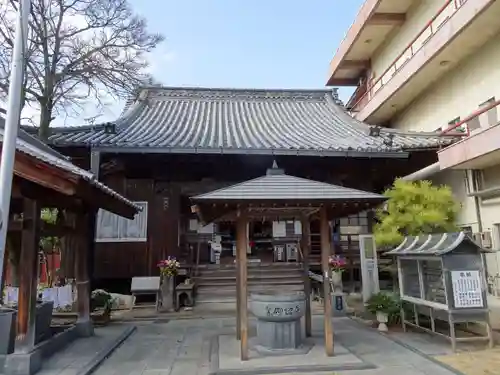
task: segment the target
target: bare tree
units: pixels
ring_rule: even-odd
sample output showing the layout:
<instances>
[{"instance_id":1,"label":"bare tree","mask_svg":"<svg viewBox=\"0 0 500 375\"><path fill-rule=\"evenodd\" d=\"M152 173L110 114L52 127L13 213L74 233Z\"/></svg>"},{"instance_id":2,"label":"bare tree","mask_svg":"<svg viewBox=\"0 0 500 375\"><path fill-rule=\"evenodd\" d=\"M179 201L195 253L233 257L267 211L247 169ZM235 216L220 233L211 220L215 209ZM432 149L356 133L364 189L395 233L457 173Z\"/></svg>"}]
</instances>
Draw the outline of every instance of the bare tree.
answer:
<instances>
[{"instance_id":1,"label":"bare tree","mask_svg":"<svg viewBox=\"0 0 500 375\"><path fill-rule=\"evenodd\" d=\"M134 14L127 0L32 0L29 28L24 95L24 102L39 109L40 113L39 128L39 136L44 140L48 139L50 123L58 115L72 116L81 113L83 106L95 100L99 109L105 105L103 98L111 96L115 99L125 98L134 93L137 87L151 79L145 72L148 65L146 57L163 39L161 35L149 33L144 19ZM9 84L10 62L14 41L14 28L15 14L19 5L19 0L7 0L0 4L0 84L0 95L6 96Z\"/></svg>"}]
</instances>

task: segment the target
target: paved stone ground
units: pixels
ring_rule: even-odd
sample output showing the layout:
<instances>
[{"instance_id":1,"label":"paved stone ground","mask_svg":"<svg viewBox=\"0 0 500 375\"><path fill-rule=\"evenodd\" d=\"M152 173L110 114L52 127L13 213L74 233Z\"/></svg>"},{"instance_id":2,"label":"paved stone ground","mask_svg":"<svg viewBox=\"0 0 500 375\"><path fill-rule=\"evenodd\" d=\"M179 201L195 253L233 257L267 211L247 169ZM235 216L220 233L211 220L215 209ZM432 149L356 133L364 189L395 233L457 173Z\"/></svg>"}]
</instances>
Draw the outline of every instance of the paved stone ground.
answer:
<instances>
[{"instance_id":1,"label":"paved stone ground","mask_svg":"<svg viewBox=\"0 0 500 375\"><path fill-rule=\"evenodd\" d=\"M214 335L234 332L235 320L230 318L220 318L216 319L178 320L167 323L148 323L144 322L136 324L137 330L121 347L96 370L95 375L205 375L210 373L210 361L211 339ZM336 336L337 342L362 361L375 365L377 369L342 371L335 373L341 375L450 375L454 373L423 356L347 318L334 319L334 327L342 327ZM322 324L320 317L313 317L313 331L320 331ZM228 353L219 353L220 358ZM332 374L331 371L317 374ZM311 375L315 372L301 372ZM324 352L320 354L323 360Z\"/></svg>"},{"instance_id":2,"label":"paved stone ground","mask_svg":"<svg viewBox=\"0 0 500 375\"><path fill-rule=\"evenodd\" d=\"M105 327L95 328L95 335L88 338L82 338L75 341L63 350L55 354L43 362L42 368L36 375L77 375L103 348L110 347L125 330L128 327L124 325L111 325Z\"/></svg>"}]
</instances>

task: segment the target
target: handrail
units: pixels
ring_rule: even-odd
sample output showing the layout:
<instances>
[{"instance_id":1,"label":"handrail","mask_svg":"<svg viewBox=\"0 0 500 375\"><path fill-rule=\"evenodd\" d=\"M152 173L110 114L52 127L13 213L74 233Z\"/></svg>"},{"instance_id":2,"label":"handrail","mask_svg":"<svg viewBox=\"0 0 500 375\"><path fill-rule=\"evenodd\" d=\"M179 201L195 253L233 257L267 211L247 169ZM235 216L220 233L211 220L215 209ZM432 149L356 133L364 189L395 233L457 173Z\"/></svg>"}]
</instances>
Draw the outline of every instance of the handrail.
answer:
<instances>
[{"instance_id":1,"label":"handrail","mask_svg":"<svg viewBox=\"0 0 500 375\"><path fill-rule=\"evenodd\" d=\"M448 21L451 17L459 8L465 4L467 0L447 0L446 2L433 17L417 35L407 46L394 60L384 72L379 77L376 81L367 87L366 91L355 103L351 108L353 111L368 95L372 96L392 79L397 72L424 46L427 41L444 23ZM447 14L445 19L441 21L434 31L433 24L447 9L451 9L450 14ZM429 31L429 35L422 42L418 48L414 48L414 44L423 36L426 31ZM386 81L383 81L389 73L390 74Z\"/></svg>"},{"instance_id":2,"label":"handrail","mask_svg":"<svg viewBox=\"0 0 500 375\"><path fill-rule=\"evenodd\" d=\"M452 125L446 129L441 132L440 135L445 136L457 136L457 133L447 134L451 131L463 125L467 125L468 122L486 112L500 105L500 100L496 100L489 105L479 109L468 116L464 119ZM462 135L467 136L471 135L470 134L470 130L468 126L466 126L466 132Z\"/></svg>"}]
</instances>

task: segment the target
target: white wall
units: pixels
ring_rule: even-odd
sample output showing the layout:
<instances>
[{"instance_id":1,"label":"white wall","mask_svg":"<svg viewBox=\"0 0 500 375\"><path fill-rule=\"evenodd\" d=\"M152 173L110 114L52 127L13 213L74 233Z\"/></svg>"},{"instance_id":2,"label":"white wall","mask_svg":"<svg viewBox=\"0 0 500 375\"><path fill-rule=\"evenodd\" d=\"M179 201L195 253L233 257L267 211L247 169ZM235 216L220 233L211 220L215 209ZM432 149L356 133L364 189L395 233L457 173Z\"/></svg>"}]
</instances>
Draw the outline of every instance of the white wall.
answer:
<instances>
[{"instance_id":1,"label":"white wall","mask_svg":"<svg viewBox=\"0 0 500 375\"><path fill-rule=\"evenodd\" d=\"M413 102L401 113L391 120L391 126L396 129L405 130L433 131L446 125L452 120L458 117L464 118L479 109L479 105L493 97L500 100L500 38L497 36L443 77ZM471 226L473 231L479 231L477 220L474 198L467 196L464 175L464 171L454 170L448 170L440 173L431 180L435 182L449 185L462 206L457 225L463 226ZM500 223L500 197L480 201L482 231L490 231L493 226ZM500 185L500 165L483 170L485 188ZM500 270L500 253L486 255L489 274L497 274Z\"/></svg>"},{"instance_id":2,"label":"white wall","mask_svg":"<svg viewBox=\"0 0 500 375\"><path fill-rule=\"evenodd\" d=\"M434 131L457 117L464 118L478 109L479 105L483 103L492 97L500 98L500 38L496 37L490 41L479 50L429 88L404 111L391 121L392 127L403 130Z\"/></svg>"},{"instance_id":3,"label":"white wall","mask_svg":"<svg viewBox=\"0 0 500 375\"><path fill-rule=\"evenodd\" d=\"M492 231L493 237L498 236L499 232L498 230L492 230L495 226L499 229L500 225L500 197L493 197L495 198L482 199L480 205L481 219L483 226L483 231ZM483 170L483 184L482 189L485 189L496 186L500 186L500 164ZM488 270L491 275L500 272L500 254L499 250L500 238L496 238L493 238L493 244L496 248L497 252L493 254L487 254L487 260Z\"/></svg>"},{"instance_id":4,"label":"white wall","mask_svg":"<svg viewBox=\"0 0 500 375\"><path fill-rule=\"evenodd\" d=\"M407 47L446 2L446 0L422 0L417 2L411 7L407 13L405 22L400 28L395 30L387 39L387 42L381 46L371 60L372 68L376 79L381 76L394 61Z\"/></svg>"},{"instance_id":5,"label":"white wall","mask_svg":"<svg viewBox=\"0 0 500 375\"><path fill-rule=\"evenodd\" d=\"M443 171L433 176L429 179L435 184L441 184L450 186L456 199L461 205L461 210L457 219L457 225L462 226L470 226L474 232L478 230L478 224L474 202L474 199L467 197L466 172L459 170L450 170L446 171Z\"/></svg>"}]
</instances>

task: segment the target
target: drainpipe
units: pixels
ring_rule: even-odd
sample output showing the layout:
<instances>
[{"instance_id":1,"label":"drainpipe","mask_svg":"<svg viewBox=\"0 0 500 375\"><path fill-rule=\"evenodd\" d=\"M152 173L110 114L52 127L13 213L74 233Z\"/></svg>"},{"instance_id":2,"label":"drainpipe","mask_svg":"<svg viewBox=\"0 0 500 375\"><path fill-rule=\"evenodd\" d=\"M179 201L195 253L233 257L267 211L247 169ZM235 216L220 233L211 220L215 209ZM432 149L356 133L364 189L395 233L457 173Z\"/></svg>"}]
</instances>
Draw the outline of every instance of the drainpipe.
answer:
<instances>
[{"instance_id":1,"label":"drainpipe","mask_svg":"<svg viewBox=\"0 0 500 375\"><path fill-rule=\"evenodd\" d=\"M483 230L482 220L481 215L481 209L480 202L481 204L481 199L479 195L473 194L474 199L474 203L476 214L476 218L478 225L478 232L482 232ZM480 175L477 170L471 170L470 173L472 181L472 184L473 192L478 192L480 188L481 185L479 179L480 179ZM469 174L468 173L467 178L469 178Z\"/></svg>"},{"instance_id":2,"label":"drainpipe","mask_svg":"<svg viewBox=\"0 0 500 375\"><path fill-rule=\"evenodd\" d=\"M476 218L478 227L478 232L483 232L483 228L481 212L481 199L479 195L473 195L476 214ZM473 192L478 192L481 186L480 179L480 174L478 170L470 170L470 175L472 180L472 184ZM487 290L487 294L489 294L489 282L488 284L489 277L489 273L488 271L486 254L483 253L481 257L483 265L484 273L483 281L485 286ZM498 268L498 259L497 261L497 270ZM467 174L467 178L469 178L469 174ZM495 290L491 291L495 294ZM495 285L492 286L495 288Z\"/></svg>"},{"instance_id":3,"label":"drainpipe","mask_svg":"<svg viewBox=\"0 0 500 375\"><path fill-rule=\"evenodd\" d=\"M415 181L424 179L429 177L439 172L440 172L440 167L439 162L437 162L406 176L402 177L401 179L405 181Z\"/></svg>"}]
</instances>

